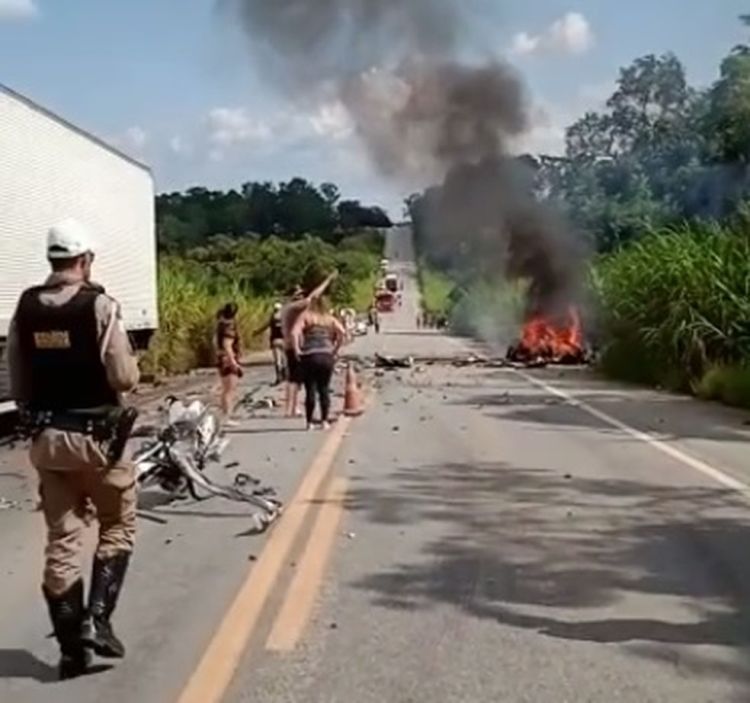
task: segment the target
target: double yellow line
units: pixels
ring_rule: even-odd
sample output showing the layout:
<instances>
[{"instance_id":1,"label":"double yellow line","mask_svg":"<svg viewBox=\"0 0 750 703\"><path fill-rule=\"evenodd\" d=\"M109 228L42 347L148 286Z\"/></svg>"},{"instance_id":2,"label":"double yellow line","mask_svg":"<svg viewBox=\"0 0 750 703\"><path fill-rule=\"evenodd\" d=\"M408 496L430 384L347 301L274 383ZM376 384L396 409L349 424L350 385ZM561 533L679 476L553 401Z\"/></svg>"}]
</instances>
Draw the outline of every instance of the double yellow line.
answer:
<instances>
[{"instance_id":1,"label":"double yellow line","mask_svg":"<svg viewBox=\"0 0 750 703\"><path fill-rule=\"evenodd\" d=\"M342 417L331 432L304 477L282 517L274 528L258 560L252 567L198 665L178 699L178 703L219 703L228 688L262 612L313 503L319 494L351 422L351 418ZM281 609L266 643L267 648L274 651L289 651L294 648L310 615L333 543L343 508L347 481L343 478L333 478L328 484L322 498L322 503L305 552L301 559Z\"/></svg>"}]
</instances>

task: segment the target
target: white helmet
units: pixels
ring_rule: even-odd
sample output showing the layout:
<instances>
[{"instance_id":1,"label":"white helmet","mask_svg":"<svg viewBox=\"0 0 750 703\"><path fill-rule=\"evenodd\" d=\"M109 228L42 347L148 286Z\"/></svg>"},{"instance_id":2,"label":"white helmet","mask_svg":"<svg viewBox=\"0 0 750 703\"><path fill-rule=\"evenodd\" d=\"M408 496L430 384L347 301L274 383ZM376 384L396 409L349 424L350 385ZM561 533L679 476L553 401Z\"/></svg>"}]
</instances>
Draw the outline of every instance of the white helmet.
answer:
<instances>
[{"instance_id":1,"label":"white helmet","mask_svg":"<svg viewBox=\"0 0 750 703\"><path fill-rule=\"evenodd\" d=\"M47 255L49 259L59 259L74 258L89 252L93 253L94 248L91 234L87 228L75 219L69 218L49 228L47 242Z\"/></svg>"}]
</instances>

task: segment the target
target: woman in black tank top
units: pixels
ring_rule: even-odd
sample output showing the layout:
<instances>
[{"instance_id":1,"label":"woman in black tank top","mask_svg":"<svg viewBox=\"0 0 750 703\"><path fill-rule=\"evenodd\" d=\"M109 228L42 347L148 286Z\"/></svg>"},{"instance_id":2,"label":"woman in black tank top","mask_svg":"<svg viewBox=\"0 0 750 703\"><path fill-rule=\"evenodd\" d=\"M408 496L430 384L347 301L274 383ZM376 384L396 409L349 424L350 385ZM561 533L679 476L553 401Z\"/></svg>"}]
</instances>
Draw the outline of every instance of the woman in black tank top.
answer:
<instances>
[{"instance_id":1,"label":"woman in black tank top","mask_svg":"<svg viewBox=\"0 0 750 703\"><path fill-rule=\"evenodd\" d=\"M345 338L345 330L339 321L330 313L326 304L320 299L313 302L308 310L299 317L292 332L297 354L301 364L303 381L306 393L305 402L307 428L312 430L317 396L320 402L321 414L321 424L324 429L329 428L330 398L330 386L337 354Z\"/></svg>"}]
</instances>

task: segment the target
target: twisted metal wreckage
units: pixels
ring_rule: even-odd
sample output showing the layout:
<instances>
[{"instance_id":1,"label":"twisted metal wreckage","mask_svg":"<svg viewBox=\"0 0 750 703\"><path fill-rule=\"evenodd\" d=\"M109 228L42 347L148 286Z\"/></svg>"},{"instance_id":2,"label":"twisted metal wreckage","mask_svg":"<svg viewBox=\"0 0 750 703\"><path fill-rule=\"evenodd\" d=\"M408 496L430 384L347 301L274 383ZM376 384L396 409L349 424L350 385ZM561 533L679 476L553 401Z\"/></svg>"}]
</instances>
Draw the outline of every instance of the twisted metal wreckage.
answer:
<instances>
[{"instance_id":1,"label":"twisted metal wreckage","mask_svg":"<svg viewBox=\"0 0 750 703\"><path fill-rule=\"evenodd\" d=\"M138 484L141 490L155 484L175 496L188 493L196 500L201 500L205 497L215 496L239 502L249 503L261 511L255 515L260 529L265 529L281 515L282 503L274 497L273 488L260 486L260 481L246 474L238 473L232 486L218 484L206 475L205 469L209 463L219 461L229 442L223 435L217 418L202 402L196 401L187 406L174 397L169 397L166 411L167 421L163 428L142 427L135 435L152 437L133 454ZM255 486L250 490L244 490L248 484ZM209 496L201 496L203 491Z\"/></svg>"},{"instance_id":2,"label":"twisted metal wreckage","mask_svg":"<svg viewBox=\"0 0 750 703\"><path fill-rule=\"evenodd\" d=\"M274 489L261 486L259 480L243 473L236 474L234 485L221 485L207 476L205 470L209 464L219 462L229 442L222 432L216 415L198 400L187 406L174 396L169 396L164 409L165 421L159 426L142 425L126 436L130 439L145 439L131 457L136 470L136 479L139 492L156 485L175 499L187 495L198 501L215 496L238 502L248 503L259 510L253 516L257 531L263 531L279 518L283 504L276 498ZM14 447L18 444L27 442L34 436L23 420L14 433L0 442L0 447ZM137 416L137 411L129 415L131 427ZM124 445L115 452L121 455ZM158 522L165 522L157 518L151 518ZM113 454L109 445L108 454Z\"/></svg>"}]
</instances>

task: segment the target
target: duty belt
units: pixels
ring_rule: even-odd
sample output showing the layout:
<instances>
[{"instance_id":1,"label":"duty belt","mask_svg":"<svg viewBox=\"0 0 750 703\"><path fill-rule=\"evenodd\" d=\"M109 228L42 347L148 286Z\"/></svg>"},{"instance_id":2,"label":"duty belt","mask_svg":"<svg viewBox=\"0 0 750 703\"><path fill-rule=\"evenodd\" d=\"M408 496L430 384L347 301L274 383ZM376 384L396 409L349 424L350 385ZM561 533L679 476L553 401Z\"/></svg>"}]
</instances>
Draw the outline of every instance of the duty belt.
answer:
<instances>
[{"instance_id":1,"label":"duty belt","mask_svg":"<svg viewBox=\"0 0 750 703\"><path fill-rule=\"evenodd\" d=\"M83 434L106 446L106 453L110 464L115 464L121 459L139 412L135 408L107 407L102 409L53 411L47 410L24 410L21 416L21 424L30 436L35 436L46 429L55 429L60 431Z\"/></svg>"}]
</instances>

